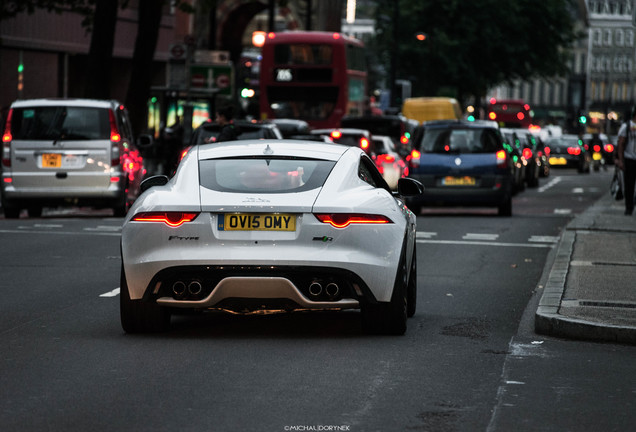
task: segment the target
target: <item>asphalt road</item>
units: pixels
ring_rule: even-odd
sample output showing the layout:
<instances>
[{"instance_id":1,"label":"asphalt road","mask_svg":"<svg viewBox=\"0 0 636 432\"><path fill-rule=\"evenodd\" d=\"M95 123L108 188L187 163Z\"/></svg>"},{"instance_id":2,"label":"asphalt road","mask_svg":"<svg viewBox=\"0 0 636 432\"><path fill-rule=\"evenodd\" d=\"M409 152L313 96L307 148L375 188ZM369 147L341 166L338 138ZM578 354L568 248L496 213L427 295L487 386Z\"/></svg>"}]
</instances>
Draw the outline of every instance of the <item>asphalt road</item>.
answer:
<instances>
[{"instance_id":1,"label":"asphalt road","mask_svg":"<svg viewBox=\"0 0 636 432\"><path fill-rule=\"evenodd\" d=\"M529 189L514 198L512 218L500 218L490 209L425 209L418 219L418 309L403 337L364 335L356 312L245 317L218 314L175 317L169 334L125 336L119 324L119 237L121 220L83 209L47 212L39 219L0 220L0 291L0 431L272 431L317 430L380 431L564 431L630 430L636 422L636 347L562 340L534 335L532 317L543 272L561 232L570 218L608 191L609 172L579 175L569 170L556 170L535 189Z\"/></svg>"}]
</instances>

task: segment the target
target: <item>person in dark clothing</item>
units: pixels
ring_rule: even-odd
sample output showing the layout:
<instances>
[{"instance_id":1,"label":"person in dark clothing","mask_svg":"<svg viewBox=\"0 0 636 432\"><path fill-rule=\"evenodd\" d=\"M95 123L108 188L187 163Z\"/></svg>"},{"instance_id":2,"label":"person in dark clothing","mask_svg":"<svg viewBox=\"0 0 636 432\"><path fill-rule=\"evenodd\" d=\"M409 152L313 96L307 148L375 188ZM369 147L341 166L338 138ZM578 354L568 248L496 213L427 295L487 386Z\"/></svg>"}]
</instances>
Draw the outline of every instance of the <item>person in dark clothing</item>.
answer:
<instances>
[{"instance_id":1,"label":"person in dark clothing","mask_svg":"<svg viewBox=\"0 0 636 432\"><path fill-rule=\"evenodd\" d=\"M216 117L216 121L221 127L220 133L216 139L216 142L236 140L239 132L233 122L233 108L230 104L217 110Z\"/></svg>"},{"instance_id":2,"label":"person in dark clothing","mask_svg":"<svg viewBox=\"0 0 636 432\"><path fill-rule=\"evenodd\" d=\"M632 215L634 208L634 196L636 180L636 105L631 112L631 119L622 125L618 133L618 148L616 164L618 168L622 170L624 175L624 188L625 210L625 215Z\"/></svg>"}]
</instances>

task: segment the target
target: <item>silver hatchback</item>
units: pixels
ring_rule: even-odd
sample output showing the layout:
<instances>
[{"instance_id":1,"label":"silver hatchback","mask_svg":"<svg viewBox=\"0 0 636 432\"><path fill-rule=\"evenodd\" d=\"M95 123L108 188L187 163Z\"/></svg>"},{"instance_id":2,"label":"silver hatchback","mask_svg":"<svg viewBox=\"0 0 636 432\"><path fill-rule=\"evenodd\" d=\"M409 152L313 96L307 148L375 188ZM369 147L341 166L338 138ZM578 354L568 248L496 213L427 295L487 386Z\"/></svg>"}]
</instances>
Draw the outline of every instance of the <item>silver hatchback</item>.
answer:
<instances>
[{"instance_id":1,"label":"silver hatchback","mask_svg":"<svg viewBox=\"0 0 636 432\"><path fill-rule=\"evenodd\" d=\"M22 209L26 208L30 216L40 216L44 206L83 205L113 208L115 216L123 216L139 191L139 184L144 174L143 160L134 141L126 109L119 102L111 100L65 99L35 99L17 101L12 104L8 113L2 139L2 176L1 191L2 207L7 218L18 218Z\"/></svg>"}]
</instances>

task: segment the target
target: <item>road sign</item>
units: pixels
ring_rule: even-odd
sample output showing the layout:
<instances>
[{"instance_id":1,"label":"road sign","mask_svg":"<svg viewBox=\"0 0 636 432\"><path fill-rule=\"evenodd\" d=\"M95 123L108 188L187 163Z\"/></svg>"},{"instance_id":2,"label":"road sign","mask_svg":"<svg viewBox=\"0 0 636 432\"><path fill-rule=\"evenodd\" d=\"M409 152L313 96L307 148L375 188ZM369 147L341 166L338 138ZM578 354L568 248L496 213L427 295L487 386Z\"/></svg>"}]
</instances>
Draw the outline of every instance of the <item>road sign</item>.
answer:
<instances>
[{"instance_id":1,"label":"road sign","mask_svg":"<svg viewBox=\"0 0 636 432\"><path fill-rule=\"evenodd\" d=\"M231 96L233 88L233 69L231 65L201 65L197 64L190 67L190 84L193 89L218 89L220 95L224 95Z\"/></svg>"},{"instance_id":2,"label":"road sign","mask_svg":"<svg viewBox=\"0 0 636 432\"><path fill-rule=\"evenodd\" d=\"M187 52L187 46L184 44L174 44L170 45L170 55L172 60L185 60Z\"/></svg>"}]
</instances>

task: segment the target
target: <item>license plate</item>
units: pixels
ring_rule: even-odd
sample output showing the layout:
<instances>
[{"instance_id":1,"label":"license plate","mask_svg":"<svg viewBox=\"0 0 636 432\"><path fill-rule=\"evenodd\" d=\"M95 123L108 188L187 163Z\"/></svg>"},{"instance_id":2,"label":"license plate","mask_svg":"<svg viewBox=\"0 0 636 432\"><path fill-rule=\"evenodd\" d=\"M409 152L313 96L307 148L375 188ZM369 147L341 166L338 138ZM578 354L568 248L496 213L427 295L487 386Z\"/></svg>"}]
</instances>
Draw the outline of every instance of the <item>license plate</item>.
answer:
<instances>
[{"instance_id":1,"label":"license plate","mask_svg":"<svg viewBox=\"0 0 636 432\"><path fill-rule=\"evenodd\" d=\"M552 165L566 165L567 163L566 159L561 157L552 157L549 159L549 163Z\"/></svg>"},{"instance_id":2,"label":"license plate","mask_svg":"<svg viewBox=\"0 0 636 432\"><path fill-rule=\"evenodd\" d=\"M600 161L602 159L602 155L599 153L593 153L593 160L598 161Z\"/></svg>"},{"instance_id":3,"label":"license plate","mask_svg":"<svg viewBox=\"0 0 636 432\"><path fill-rule=\"evenodd\" d=\"M288 214L236 213L219 214L218 221L218 227L219 231L295 231L296 227L296 215Z\"/></svg>"},{"instance_id":4,"label":"license plate","mask_svg":"<svg viewBox=\"0 0 636 432\"><path fill-rule=\"evenodd\" d=\"M476 185L476 178L468 176L461 177L457 177L447 176L442 180L442 184L446 186L472 186Z\"/></svg>"},{"instance_id":5,"label":"license plate","mask_svg":"<svg viewBox=\"0 0 636 432\"><path fill-rule=\"evenodd\" d=\"M62 158L61 154L57 154L46 153L42 154L42 167L45 168L57 168L61 167L62 162Z\"/></svg>"}]
</instances>

